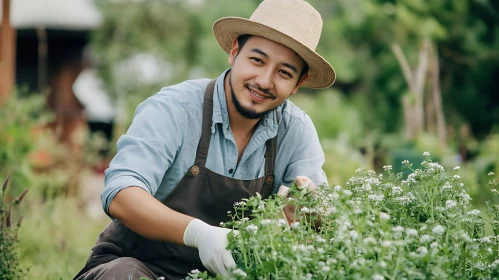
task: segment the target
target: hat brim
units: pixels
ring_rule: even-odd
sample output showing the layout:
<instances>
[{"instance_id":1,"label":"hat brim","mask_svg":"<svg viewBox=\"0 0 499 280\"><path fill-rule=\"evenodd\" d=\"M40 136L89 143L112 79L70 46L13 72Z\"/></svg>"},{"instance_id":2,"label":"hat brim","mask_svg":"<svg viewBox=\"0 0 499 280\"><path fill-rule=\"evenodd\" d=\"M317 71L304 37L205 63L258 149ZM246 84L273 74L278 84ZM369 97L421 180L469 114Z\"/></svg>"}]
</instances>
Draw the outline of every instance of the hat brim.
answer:
<instances>
[{"instance_id":1,"label":"hat brim","mask_svg":"<svg viewBox=\"0 0 499 280\"><path fill-rule=\"evenodd\" d=\"M324 58L314 51L287 35L270 27L244 18L236 17L225 17L216 21L213 26L213 31L216 38L222 48L225 52L229 53L232 47L233 40L242 35L248 34L263 37L272 41L276 42L285 46L296 52L309 65L309 77L302 85L303 87L316 88L325 88L329 87L334 83L336 75L333 68Z\"/></svg>"}]
</instances>

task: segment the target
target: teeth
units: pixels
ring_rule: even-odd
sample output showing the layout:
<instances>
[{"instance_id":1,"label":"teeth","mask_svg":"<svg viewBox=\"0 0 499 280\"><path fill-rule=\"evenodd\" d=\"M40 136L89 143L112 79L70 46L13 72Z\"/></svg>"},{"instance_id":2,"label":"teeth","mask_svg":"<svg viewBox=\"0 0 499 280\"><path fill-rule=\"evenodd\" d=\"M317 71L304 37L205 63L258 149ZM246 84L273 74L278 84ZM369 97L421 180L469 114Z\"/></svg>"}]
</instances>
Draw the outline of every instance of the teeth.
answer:
<instances>
[{"instance_id":1,"label":"teeth","mask_svg":"<svg viewBox=\"0 0 499 280\"><path fill-rule=\"evenodd\" d=\"M251 90L250 90L253 94L259 98L264 98L265 96L260 95Z\"/></svg>"}]
</instances>

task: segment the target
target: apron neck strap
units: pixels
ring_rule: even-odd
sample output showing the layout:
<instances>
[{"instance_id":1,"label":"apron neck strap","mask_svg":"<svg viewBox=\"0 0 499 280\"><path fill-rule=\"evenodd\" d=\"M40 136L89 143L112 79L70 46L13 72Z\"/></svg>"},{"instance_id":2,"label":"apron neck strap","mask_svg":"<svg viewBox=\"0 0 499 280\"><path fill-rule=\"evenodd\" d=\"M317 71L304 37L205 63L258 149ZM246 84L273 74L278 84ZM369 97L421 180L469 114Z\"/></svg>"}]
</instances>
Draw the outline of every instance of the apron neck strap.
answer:
<instances>
[{"instance_id":1,"label":"apron neck strap","mask_svg":"<svg viewBox=\"0 0 499 280\"><path fill-rule=\"evenodd\" d=\"M213 96L216 79L213 79L208 85L205 92L204 99L203 108L202 131L200 140L198 145L195 162L194 164L197 166L205 166L206 161L211 138L211 132L213 113Z\"/></svg>"}]
</instances>

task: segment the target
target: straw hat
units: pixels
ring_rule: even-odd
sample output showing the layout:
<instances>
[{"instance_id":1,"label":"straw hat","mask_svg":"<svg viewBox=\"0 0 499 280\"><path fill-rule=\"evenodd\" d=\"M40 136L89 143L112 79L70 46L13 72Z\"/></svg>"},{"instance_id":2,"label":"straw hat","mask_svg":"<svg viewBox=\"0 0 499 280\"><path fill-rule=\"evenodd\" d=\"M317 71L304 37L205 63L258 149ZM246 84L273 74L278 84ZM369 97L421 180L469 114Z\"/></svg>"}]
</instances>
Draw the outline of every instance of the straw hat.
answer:
<instances>
[{"instance_id":1,"label":"straw hat","mask_svg":"<svg viewBox=\"0 0 499 280\"><path fill-rule=\"evenodd\" d=\"M223 49L228 53L231 49L233 40L239 36L247 34L260 36L281 44L293 50L305 60L309 67L309 77L301 86L313 88L325 88L330 86L334 83L335 77L335 72L332 66L321 56L315 52L316 47L319 41L322 28L322 19L319 13L308 3L302 0L264 0L257 8L249 19L237 17L225 17L216 21L213 26L213 31L216 38Z\"/></svg>"}]
</instances>

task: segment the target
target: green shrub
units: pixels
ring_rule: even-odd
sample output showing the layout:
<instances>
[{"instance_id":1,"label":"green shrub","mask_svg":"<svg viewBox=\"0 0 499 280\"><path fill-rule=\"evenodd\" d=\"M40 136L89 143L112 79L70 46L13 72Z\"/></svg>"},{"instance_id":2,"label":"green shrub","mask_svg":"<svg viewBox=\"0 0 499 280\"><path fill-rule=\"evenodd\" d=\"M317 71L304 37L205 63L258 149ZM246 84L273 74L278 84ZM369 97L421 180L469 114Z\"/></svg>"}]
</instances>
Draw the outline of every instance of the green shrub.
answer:
<instances>
[{"instance_id":1,"label":"green shrub","mask_svg":"<svg viewBox=\"0 0 499 280\"><path fill-rule=\"evenodd\" d=\"M471 199L460 179L458 166L447 174L441 165L430 160L429 153L425 153L421 169L412 169L411 162L404 162L405 167L412 171L406 180L400 174L391 173L392 166L385 166L384 174L358 169L356 175L350 179L344 188L340 186L319 188L317 196L310 195L305 188L301 190L293 186L291 198L275 197L265 200L258 196L237 203L230 222L224 226L238 230L229 234L229 245L238 266L227 278L233 279L497 279L499 275L499 192L493 188L491 196L494 200L485 214L469 205ZM290 204L295 207L295 217L289 225L284 219L283 207ZM191 279L208 278L207 273L195 270L190 275ZM496 179L490 179L490 186L497 187Z\"/></svg>"},{"instance_id":2,"label":"green shrub","mask_svg":"<svg viewBox=\"0 0 499 280\"><path fill-rule=\"evenodd\" d=\"M16 224L12 220L12 213L13 207L19 204L26 194L26 190L21 193L18 197L11 201L7 201L5 194L9 185L10 177L10 173L2 185L2 190L0 202L0 280L18 279L25 272L19 268L19 257L16 250L18 240L17 233L21 223L21 219L20 218Z\"/></svg>"}]
</instances>

